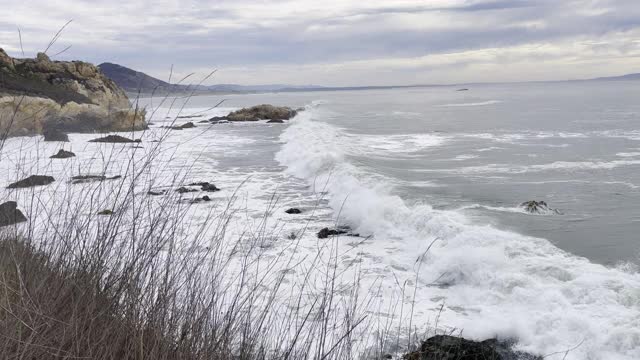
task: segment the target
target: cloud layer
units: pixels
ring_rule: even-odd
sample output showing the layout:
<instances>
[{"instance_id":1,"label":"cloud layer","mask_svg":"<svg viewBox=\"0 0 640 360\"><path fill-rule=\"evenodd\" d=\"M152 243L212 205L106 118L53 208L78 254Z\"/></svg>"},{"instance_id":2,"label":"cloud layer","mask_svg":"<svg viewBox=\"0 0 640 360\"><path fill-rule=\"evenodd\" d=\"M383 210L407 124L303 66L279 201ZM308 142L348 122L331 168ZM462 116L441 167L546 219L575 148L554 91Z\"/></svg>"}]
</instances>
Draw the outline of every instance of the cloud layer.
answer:
<instances>
[{"instance_id":1,"label":"cloud layer","mask_svg":"<svg viewBox=\"0 0 640 360\"><path fill-rule=\"evenodd\" d=\"M640 3L636 0L493 0L270 0L159 0L29 0L4 6L0 18L0 45L16 57L21 53L17 28L21 29L24 51L28 57L44 49L55 32L68 20L73 20L59 41L48 53L53 54L72 44L70 49L56 57L63 59L83 59L98 63L105 61L120 63L166 79L173 63L178 77L193 72L204 74L215 68L219 69L217 77L208 82L355 85L567 79L640 72Z\"/></svg>"}]
</instances>

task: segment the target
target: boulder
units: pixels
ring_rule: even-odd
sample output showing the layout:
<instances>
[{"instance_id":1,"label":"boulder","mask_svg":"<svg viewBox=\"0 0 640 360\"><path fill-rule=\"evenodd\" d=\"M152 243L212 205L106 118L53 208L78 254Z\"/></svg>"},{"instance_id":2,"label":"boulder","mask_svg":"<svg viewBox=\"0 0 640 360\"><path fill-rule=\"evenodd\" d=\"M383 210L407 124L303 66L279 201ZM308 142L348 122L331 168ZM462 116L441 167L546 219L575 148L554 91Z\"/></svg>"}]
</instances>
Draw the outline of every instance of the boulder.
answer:
<instances>
[{"instance_id":1,"label":"boulder","mask_svg":"<svg viewBox=\"0 0 640 360\"><path fill-rule=\"evenodd\" d=\"M50 157L52 159L64 159L73 157L77 156L72 152L68 151L63 150L65 149L60 149L58 152Z\"/></svg>"},{"instance_id":2,"label":"boulder","mask_svg":"<svg viewBox=\"0 0 640 360\"><path fill-rule=\"evenodd\" d=\"M43 130L44 140L44 141L49 142L69 142L69 138L67 134L57 129L53 128L47 128Z\"/></svg>"},{"instance_id":3,"label":"boulder","mask_svg":"<svg viewBox=\"0 0 640 360\"><path fill-rule=\"evenodd\" d=\"M167 194L165 190L156 191L152 190L149 190L147 194L153 196L159 196Z\"/></svg>"},{"instance_id":4,"label":"boulder","mask_svg":"<svg viewBox=\"0 0 640 360\"><path fill-rule=\"evenodd\" d=\"M26 178L18 181L9 185L7 188L11 189L24 188L36 186L41 186L51 184L56 180L50 176L37 175L33 175Z\"/></svg>"},{"instance_id":5,"label":"boulder","mask_svg":"<svg viewBox=\"0 0 640 360\"><path fill-rule=\"evenodd\" d=\"M139 143L142 141L139 139L135 139L135 140L120 136L121 135L110 135L103 137L90 140L89 141L89 142L102 143Z\"/></svg>"},{"instance_id":6,"label":"boulder","mask_svg":"<svg viewBox=\"0 0 640 360\"><path fill-rule=\"evenodd\" d=\"M125 92L106 76L94 65L79 61L52 61L45 53L39 53L36 58L11 58L4 50L0 49L0 113L0 128L8 129L8 136L42 134L44 128L61 126L59 130L69 132L120 131L142 130L146 128L145 112L133 110Z\"/></svg>"},{"instance_id":7,"label":"boulder","mask_svg":"<svg viewBox=\"0 0 640 360\"><path fill-rule=\"evenodd\" d=\"M296 111L288 107L278 107L271 105L263 104L235 111L226 116L226 120L231 121L247 121L270 120L288 120L294 117L297 113Z\"/></svg>"},{"instance_id":8,"label":"boulder","mask_svg":"<svg viewBox=\"0 0 640 360\"><path fill-rule=\"evenodd\" d=\"M300 209L296 208L292 208L285 210L285 213L290 214L300 214L303 212Z\"/></svg>"},{"instance_id":9,"label":"boulder","mask_svg":"<svg viewBox=\"0 0 640 360\"><path fill-rule=\"evenodd\" d=\"M346 234L349 232L348 231L341 229L335 229L323 228L317 233L317 237L320 239L324 239L329 237L330 236L341 235Z\"/></svg>"},{"instance_id":10,"label":"boulder","mask_svg":"<svg viewBox=\"0 0 640 360\"><path fill-rule=\"evenodd\" d=\"M108 209L105 209L105 210L98 212L98 215L108 216L113 215L113 211Z\"/></svg>"},{"instance_id":11,"label":"boulder","mask_svg":"<svg viewBox=\"0 0 640 360\"><path fill-rule=\"evenodd\" d=\"M24 215L17 207L17 203L14 201L10 201L0 204L0 227L7 226L27 221L26 217Z\"/></svg>"},{"instance_id":12,"label":"boulder","mask_svg":"<svg viewBox=\"0 0 640 360\"><path fill-rule=\"evenodd\" d=\"M284 123L284 120L280 119L275 119L267 121L267 123Z\"/></svg>"},{"instance_id":13,"label":"boulder","mask_svg":"<svg viewBox=\"0 0 640 360\"><path fill-rule=\"evenodd\" d=\"M404 355L402 359L409 360L542 360L542 357L512 350L509 342L502 342L495 339L490 339L483 341L475 341L469 340L459 337L444 335L438 335L428 339L422 343L419 350Z\"/></svg>"}]
</instances>

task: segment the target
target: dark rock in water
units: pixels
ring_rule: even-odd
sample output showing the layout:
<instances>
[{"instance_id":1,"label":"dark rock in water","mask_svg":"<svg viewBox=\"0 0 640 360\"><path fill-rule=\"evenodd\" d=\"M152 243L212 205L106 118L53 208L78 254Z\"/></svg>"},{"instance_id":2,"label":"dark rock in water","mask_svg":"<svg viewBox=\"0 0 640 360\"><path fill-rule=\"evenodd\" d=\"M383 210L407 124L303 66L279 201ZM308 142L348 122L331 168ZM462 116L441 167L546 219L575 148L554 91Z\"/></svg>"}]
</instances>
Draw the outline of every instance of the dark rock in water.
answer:
<instances>
[{"instance_id":1,"label":"dark rock in water","mask_svg":"<svg viewBox=\"0 0 640 360\"><path fill-rule=\"evenodd\" d=\"M44 131L43 129L44 141L47 142L69 142L69 140L68 135L63 132L56 129L45 129Z\"/></svg>"},{"instance_id":2,"label":"dark rock in water","mask_svg":"<svg viewBox=\"0 0 640 360\"><path fill-rule=\"evenodd\" d=\"M524 208L525 211L532 214L546 214L550 213L561 214L558 210L550 208L545 201L539 201L531 200L533 201L528 201L521 204L520 206Z\"/></svg>"},{"instance_id":3,"label":"dark rock in water","mask_svg":"<svg viewBox=\"0 0 640 360\"><path fill-rule=\"evenodd\" d=\"M197 182L189 184L189 186L199 186L201 187L201 191L212 192L216 192L221 190L214 185L214 184L207 182Z\"/></svg>"},{"instance_id":4,"label":"dark rock in water","mask_svg":"<svg viewBox=\"0 0 640 360\"><path fill-rule=\"evenodd\" d=\"M347 234L349 232L348 231L341 229L335 229L323 228L317 233L317 237L321 239L324 239L329 237L330 236Z\"/></svg>"},{"instance_id":5,"label":"dark rock in water","mask_svg":"<svg viewBox=\"0 0 640 360\"><path fill-rule=\"evenodd\" d=\"M52 176L33 175L29 177L18 181L9 185L7 188L11 189L22 188L37 186L47 185L54 182L55 180Z\"/></svg>"},{"instance_id":6,"label":"dark rock in water","mask_svg":"<svg viewBox=\"0 0 640 360\"><path fill-rule=\"evenodd\" d=\"M149 190L147 194L153 196L159 196L167 194L165 190L159 191L157 191Z\"/></svg>"},{"instance_id":7,"label":"dark rock in water","mask_svg":"<svg viewBox=\"0 0 640 360\"><path fill-rule=\"evenodd\" d=\"M198 123L208 123L211 121L207 120L200 120L202 121L198 121Z\"/></svg>"},{"instance_id":8,"label":"dark rock in water","mask_svg":"<svg viewBox=\"0 0 640 360\"><path fill-rule=\"evenodd\" d=\"M225 116L215 116L217 117L213 117L208 120L210 122L228 121L227 117Z\"/></svg>"},{"instance_id":9,"label":"dark rock in water","mask_svg":"<svg viewBox=\"0 0 640 360\"><path fill-rule=\"evenodd\" d=\"M469 91L469 89L467 88L462 88L457 90L455 90L459 92L464 91Z\"/></svg>"},{"instance_id":10,"label":"dark rock in water","mask_svg":"<svg viewBox=\"0 0 640 360\"><path fill-rule=\"evenodd\" d=\"M511 350L511 344L493 339L478 342L458 337L443 335L439 335L430 338L421 344L420 350L403 355L403 359L410 360L521 360L542 360L542 357L533 356L533 355Z\"/></svg>"},{"instance_id":11,"label":"dark rock in water","mask_svg":"<svg viewBox=\"0 0 640 360\"><path fill-rule=\"evenodd\" d=\"M63 150L65 149L60 149L58 152L50 157L52 159L64 159L73 157L77 156L72 152L68 151Z\"/></svg>"},{"instance_id":12,"label":"dark rock in water","mask_svg":"<svg viewBox=\"0 0 640 360\"><path fill-rule=\"evenodd\" d=\"M108 209L98 212L98 215L102 215L107 216L113 215L113 211Z\"/></svg>"},{"instance_id":13,"label":"dark rock in water","mask_svg":"<svg viewBox=\"0 0 640 360\"><path fill-rule=\"evenodd\" d=\"M288 120L295 116L298 112L288 107L278 107L271 105L263 104L235 111L226 116L227 120L232 121L247 121L270 120Z\"/></svg>"},{"instance_id":14,"label":"dark rock in water","mask_svg":"<svg viewBox=\"0 0 640 360\"><path fill-rule=\"evenodd\" d=\"M300 214L303 212L300 209L296 208L292 208L285 210L285 213L290 214Z\"/></svg>"},{"instance_id":15,"label":"dark rock in water","mask_svg":"<svg viewBox=\"0 0 640 360\"><path fill-rule=\"evenodd\" d=\"M91 140L88 142L103 143L138 143L142 141L139 139L134 140L117 135L108 135L108 136Z\"/></svg>"},{"instance_id":16,"label":"dark rock in water","mask_svg":"<svg viewBox=\"0 0 640 360\"><path fill-rule=\"evenodd\" d=\"M108 177L101 175L77 175L79 176L74 176L70 179L72 184L77 184L93 182L99 181L112 180L120 179L121 177L122 176L118 175L112 177Z\"/></svg>"},{"instance_id":17,"label":"dark rock in water","mask_svg":"<svg viewBox=\"0 0 640 360\"><path fill-rule=\"evenodd\" d=\"M284 123L284 120L280 119L273 119L275 120L270 120L266 122L268 123Z\"/></svg>"},{"instance_id":18,"label":"dark rock in water","mask_svg":"<svg viewBox=\"0 0 640 360\"><path fill-rule=\"evenodd\" d=\"M180 130L194 128L196 127L194 123L192 122L187 122L187 123L180 125L165 127L174 130Z\"/></svg>"},{"instance_id":19,"label":"dark rock in water","mask_svg":"<svg viewBox=\"0 0 640 360\"><path fill-rule=\"evenodd\" d=\"M10 201L0 204L0 227L7 226L27 221L26 217L24 215L17 207L17 203L14 201Z\"/></svg>"},{"instance_id":20,"label":"dark rock in water","mask_svg":"<svg viewBox=\"0 0 640 360\"><path fill-rule=\"evenodd\" d=\"M211 198L210 197L205 195L206 196L204 196L200 198L196 198L190 201L188 201L192 204L203 202L210 202L211 200Z\"/></svg>"},{"instance_id":21,"label":"dark rock in water","mask_svg":"<svg viewBox=\"0 0 640 360\"><path fill-rule=\"evenodd\" d=\"M200 190L194 189L193 189L185 187L181 187L177 189L176 188L176 193L177 192L181 194L192 192L196 192Z\"/></svg>"}]
</instances>

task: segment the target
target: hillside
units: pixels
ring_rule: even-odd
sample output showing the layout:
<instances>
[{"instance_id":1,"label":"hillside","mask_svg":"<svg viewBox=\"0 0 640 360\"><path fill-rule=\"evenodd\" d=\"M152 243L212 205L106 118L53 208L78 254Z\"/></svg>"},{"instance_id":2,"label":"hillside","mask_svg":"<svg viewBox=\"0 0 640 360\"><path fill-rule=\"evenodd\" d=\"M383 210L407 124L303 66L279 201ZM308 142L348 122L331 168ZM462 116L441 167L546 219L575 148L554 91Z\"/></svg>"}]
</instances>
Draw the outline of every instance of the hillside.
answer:
<instances>
[{"instance_id":1,"label":"hillside","mask_svg":"<svg viewBox=\"0 0 640 360\"><path fill-rule=\"evenodd\" d=\"M140 91L144 93L164 89L170 89L172 85L166 82L150 76L142 72L139 72L117 64L105 62L97 66L102 72L102 73L112 80L122 88L130 92L135 92Z\"/></svg>"}]
</instances>

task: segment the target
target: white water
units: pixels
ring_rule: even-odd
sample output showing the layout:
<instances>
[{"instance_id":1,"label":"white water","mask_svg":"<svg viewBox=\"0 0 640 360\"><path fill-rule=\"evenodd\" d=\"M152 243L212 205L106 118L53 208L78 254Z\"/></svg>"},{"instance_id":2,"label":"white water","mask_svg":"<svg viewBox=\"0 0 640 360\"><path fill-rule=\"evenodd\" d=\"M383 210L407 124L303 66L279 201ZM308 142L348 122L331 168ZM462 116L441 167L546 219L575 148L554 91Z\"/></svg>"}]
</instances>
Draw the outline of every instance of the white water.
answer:
<instances>
[{"instance_id":1,"label":"white water","mask_svg":"<svg viewBox=\"0 0 640 360\"><path fill-rule=\"evenodd\" d=\"M361 252L378 255L381 271L376 272L375 281L381 281L390 299L399 290L396 278L410 278L412 273L392 270L413 265L434 241L433 246L422 260L416 296L417 316L433 323L440 305L444 303L444 310L440 317L440 323L463 330L467 337L485 338L495 336L518 339L518 348L543 355L562 352L547 358L564 359L564 351L577 346L565 359L631 360L640 358L640 275L628 269L608 268L562 251L546 240L500 230L490 226L475 225L460 212L435 210L427 204L410 205L388 191L393 187L378 175L364 172L348 161L352 149L340 129L322 121L322 110L315 108L297 117L281 136L282 149L275 158L287 168L287 172L315 184L327 184L329 202L340 222L349 224L358 232L374 237L361 247ZM608 162L563 162L503 169L510 172L542 171L549 169L606 169L638 163L634 160L617 160ZM485 172L480 168L462 168L472 173ZM430 142L429 146L438 146L439 142ZM492 172L502 170L493 166ZM375 150L377 141L371 143Z\"/></svg>"}]
</instances>

